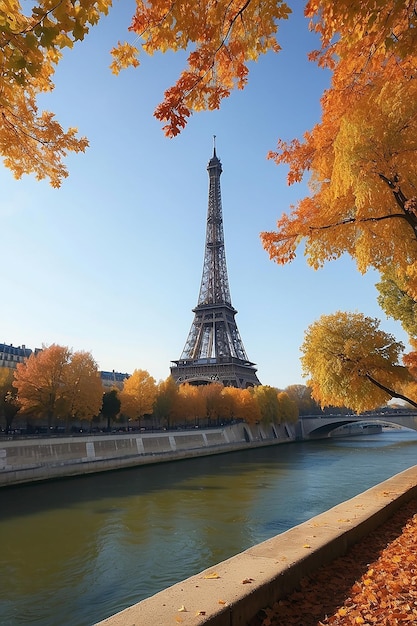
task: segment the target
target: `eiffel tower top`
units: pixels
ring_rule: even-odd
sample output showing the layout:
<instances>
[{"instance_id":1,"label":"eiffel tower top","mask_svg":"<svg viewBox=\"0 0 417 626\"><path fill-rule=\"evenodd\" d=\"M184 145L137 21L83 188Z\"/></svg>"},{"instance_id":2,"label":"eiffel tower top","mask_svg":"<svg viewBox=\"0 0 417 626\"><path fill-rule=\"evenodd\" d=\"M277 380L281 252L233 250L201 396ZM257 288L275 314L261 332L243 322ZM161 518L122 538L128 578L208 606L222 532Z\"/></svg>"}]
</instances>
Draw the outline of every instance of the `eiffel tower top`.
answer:
<instances>
[{"instance_id":1,"label":"eiffel tower top","mask_svg":"<svg viewBox=\"0 0 417 626\"><path fill-rule=\"evenodd\" d=\"M206 234L205 251L202 278L197 307L210 305L227 305L232 306L228 280L224 240L221 196L220 179L222 171L222 165L216 153L216 147L214 143L213 155L208 164L207 169L209 176L209 193Z\"/></svg>"}]
</instances>

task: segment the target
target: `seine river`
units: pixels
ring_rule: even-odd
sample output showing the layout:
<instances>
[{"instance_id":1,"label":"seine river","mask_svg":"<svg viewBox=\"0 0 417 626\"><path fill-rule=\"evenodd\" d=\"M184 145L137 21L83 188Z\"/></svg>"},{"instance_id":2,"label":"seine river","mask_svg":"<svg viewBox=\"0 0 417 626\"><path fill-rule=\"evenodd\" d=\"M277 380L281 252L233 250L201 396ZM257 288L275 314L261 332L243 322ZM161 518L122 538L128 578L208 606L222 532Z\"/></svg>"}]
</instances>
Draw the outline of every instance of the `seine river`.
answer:
<instances>
[{"instance_id":1,"label":"seine river","mask_svg":"<svg viewBox=\"0 0 417 626\"><path fill-rule=\"evenodd\" d=\"M162 464L0 490L0 626L88 626L170 585L290 528L417 463L417 432L390 431L370 436L286 444L261 449Z\"/></svg>"}]
</instances>

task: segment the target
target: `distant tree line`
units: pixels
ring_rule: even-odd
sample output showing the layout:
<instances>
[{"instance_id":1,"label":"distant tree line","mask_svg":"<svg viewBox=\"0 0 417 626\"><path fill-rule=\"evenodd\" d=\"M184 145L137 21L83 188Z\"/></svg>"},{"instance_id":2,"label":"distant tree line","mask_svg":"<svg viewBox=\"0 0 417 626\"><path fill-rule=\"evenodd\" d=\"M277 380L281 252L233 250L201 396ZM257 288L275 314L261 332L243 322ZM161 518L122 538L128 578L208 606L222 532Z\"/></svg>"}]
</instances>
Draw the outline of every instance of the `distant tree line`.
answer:
<instances>
[{"instance_id":1,"label":"distant tree line","mask_svg":"<svg viewBox=\"0 0 417 626\"><path fill-rule=\"evenodd\" d=\"M323 413L311 396L310 388L300 385L292 385L283 390L265 385L243 389L225 387L220 383L196 386L189 384L177 385L171 376L158 383L146 370L138 369L123 382L123 387L104 388L97 364L89 352L73 352L67 347L53 345L30 355L26 361L17 365L16 369L0 368L0 428L7 433L11 431L13 421L28 432L59 430L64 433L80 427L84 430L122 428L169 428L197 426L212 426L242 420L250 424L256 423L275 424L296 422L300 415Z\"/></svg>"}]
</instances>

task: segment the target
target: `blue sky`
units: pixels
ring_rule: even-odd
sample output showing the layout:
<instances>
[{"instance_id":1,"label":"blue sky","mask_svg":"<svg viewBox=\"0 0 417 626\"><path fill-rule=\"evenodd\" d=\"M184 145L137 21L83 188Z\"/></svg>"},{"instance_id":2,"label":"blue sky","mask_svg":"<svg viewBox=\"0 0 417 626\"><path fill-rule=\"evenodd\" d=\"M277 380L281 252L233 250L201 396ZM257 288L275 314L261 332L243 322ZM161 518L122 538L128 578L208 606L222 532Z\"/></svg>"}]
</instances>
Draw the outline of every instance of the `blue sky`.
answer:
<instances>
[{"instance_id":1,"label":"blue sky","mask_svg":"<svg viewBox=\"0 0 417 626\"><path fill-rule=\"evenodd\" d=\"M123 0L73 51L66 51L55 77L55 91L42 97L41 106L54 112L64 127L75 126L90 139L90 147L84 155L72 155L66 160L71 174L57 190L28 176L17 182L6 168L0 168L3 278L2 342L34 348L53 343L91 352L100 369L127 372L145 368L157 381L168 377L171 360L179 359L193 319L192 309L197 303L203 263L208 195L207 163L212 154L214 134L223 169L221 181L226 253L232 302L238 312L236 320L249 359L256 362L261 383L281 388L303 382L299 359L305 328L321 315L341 310L357 311L381 319L381 328L406 341L399 324L387 320L376 303L375 274L360 275L348 257L315 271L308 267L301 251L294 263L283 268L270 261L260 242L259 232L274 229L278 217L308 191L305 185L287 187L285 167L278 167L265 157L279 138L300 137L320 119L320 95L328 83L328 75L307 60L307 52L317 45L299 9L279 28L278 39L284 49L250 64L249 86L223 102L220 111L194 114L180 137L167 140L152 112L184 66L182 54L143 56L141 66L116 76L111 75L109 50L120 40L134 41L127 29L134 7L132 0Z\"/></svg>"}]
</instances>

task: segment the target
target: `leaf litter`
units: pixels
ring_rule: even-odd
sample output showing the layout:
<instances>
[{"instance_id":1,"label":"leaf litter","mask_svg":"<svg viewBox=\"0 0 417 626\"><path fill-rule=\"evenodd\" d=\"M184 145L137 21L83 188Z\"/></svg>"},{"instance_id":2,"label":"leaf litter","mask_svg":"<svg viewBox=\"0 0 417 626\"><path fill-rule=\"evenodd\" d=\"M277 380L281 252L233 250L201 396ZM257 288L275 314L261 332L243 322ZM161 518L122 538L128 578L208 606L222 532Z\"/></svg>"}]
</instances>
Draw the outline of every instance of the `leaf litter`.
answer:
<instances>
[{"instance_id":1,"label":"leaf litter","mask_svg":"<svg viewBox=\"0 0 417 626\"><path fill-rule=\"evenodd\" d=\"M299 589L259 612L248 626L406 626L417 625L417 499L405 504L388 520L349 549L348 554L338 558L301 580Z\"/></svg>"}]
</instances>

